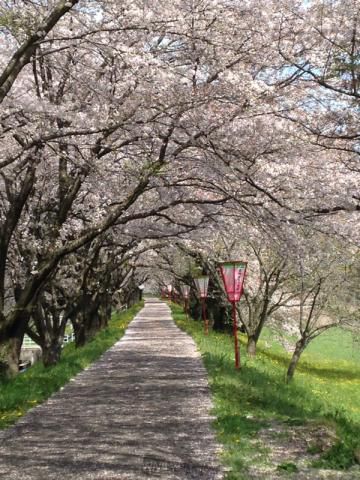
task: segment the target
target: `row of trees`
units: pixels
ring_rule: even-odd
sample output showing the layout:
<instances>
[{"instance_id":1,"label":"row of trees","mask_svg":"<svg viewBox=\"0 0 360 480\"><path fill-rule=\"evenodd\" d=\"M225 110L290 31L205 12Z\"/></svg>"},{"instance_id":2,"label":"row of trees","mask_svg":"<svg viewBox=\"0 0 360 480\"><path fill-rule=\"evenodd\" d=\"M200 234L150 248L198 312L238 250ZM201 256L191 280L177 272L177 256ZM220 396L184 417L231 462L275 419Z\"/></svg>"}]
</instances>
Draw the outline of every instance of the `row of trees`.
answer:
<instances>
[{"instance_id":1,"label":"row of trees","mask_svg":"<svg viewBox=\"0 0 360 480\"><path fill-rule=\"evenodd\" d=\"M357 31L358 17L356 1L308 2L287 1L209 2L201 0L160 3L100 1L14 2L0 1L0 277L0 337L3 364L9 373L16 373L22 339L25 332L41 344L46 365L58 362L66 320L73 322L78 346L87 341L107 320L119 289L129 297L151 272L143 268L144 254L154 268L160 251L176 240L197 243L205 231L211 245L226 223L232 236L251 236L253 227L262 235L277 234L292 251L299 247L297 227L339 238L355 247L359 244L358 213L360 209L358 135L359 64ZM275 270L271 277L282 281L283 269L287 267L282 251L272 258ZM249 318L261 315L262 306L249 303ZM259 337L248 320L250 336Z\"/></svg>"},{"instance_id":2,"label":"row of trees","mask_svg":"<svg viewBox=\"0 0 360 480\"><path fill-rule=\"evenodd\" d=\"M248 267L242 300L238 305L238 315L241 327L247 338L247 354L255 357L257 344L261 336L264 326L270 325L276 331L288 338L298 338L289 344L293 352L287 373L287 381L291 380L302 353L311 341L330 328L338 326L358 333L360 297L358 288L359 254L346 243L297 227L298 237L298 249L289 250L289 243L283 243L283 238L264 237L264 232L258 233L252 227L252 235L234 237L234 230L224 232L211 239L211 234L206 235L206 241L186 240L159 252L157 282L163 285L175 280L176 289L180 291L181 284L185 283L192 287L191 307L194 318L201 318L201 311L193 278L201 274L209 275L209 296L207 302L207 308L212 327L216 330L232 332L231 311L229 307L218 267L219 262L232 258L247 258Z\"/></svg>"}]
</instances>

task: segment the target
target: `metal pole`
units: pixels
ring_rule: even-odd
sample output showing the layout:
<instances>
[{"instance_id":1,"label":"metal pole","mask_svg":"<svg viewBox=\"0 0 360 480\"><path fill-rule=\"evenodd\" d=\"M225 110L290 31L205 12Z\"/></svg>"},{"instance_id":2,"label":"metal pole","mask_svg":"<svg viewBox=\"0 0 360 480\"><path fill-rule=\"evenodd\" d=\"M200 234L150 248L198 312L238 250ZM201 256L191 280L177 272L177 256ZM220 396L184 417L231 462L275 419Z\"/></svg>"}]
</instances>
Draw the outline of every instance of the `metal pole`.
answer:
<instances>
[{"instance_id":1,"label":"metal pole","mask_svg":"<svg viewBox=\"0 0 360 480\"><path fill-rule=\"evenodd\" d=\"M235 368L238 369L240 368L240 354L238 344L237 327L236 308L236 303L232 301L233 311L233 333L234 337L235 357Z\"/></svg>"},{"instance_id":2,"label":"metal pole","mask_svg":"<svg viewBox=\"0 0 360 480\"><path fill-rule=\"evenodd\" d=\"M202 312L204 324L205 335L208 335L208 320L206 318L206 313L205 298L202 298Z\"/></svg>"},{"instance_id":3,"label":"metal pole","mask_svg":"<svg viewBox=\"0 0 360 480\"><path fill-rule=\"evenodd\" d=\"M188 321L188 299L186 296L184 299L185 304L185 308L186 318Z\"/></svg>"}]
</instances>

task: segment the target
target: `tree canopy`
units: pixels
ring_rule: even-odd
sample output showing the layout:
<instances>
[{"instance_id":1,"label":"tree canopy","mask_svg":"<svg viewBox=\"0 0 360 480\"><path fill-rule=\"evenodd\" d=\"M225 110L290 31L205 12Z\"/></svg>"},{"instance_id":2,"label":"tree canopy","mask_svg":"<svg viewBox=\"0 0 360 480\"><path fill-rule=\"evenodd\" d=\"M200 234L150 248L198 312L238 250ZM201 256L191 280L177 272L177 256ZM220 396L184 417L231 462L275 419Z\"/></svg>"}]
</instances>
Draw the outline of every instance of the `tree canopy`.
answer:
<instances>
[{"instance_id":1,"label":"tree canopy","mask_svg":"<svg viewBox=\"0 0 360 480\"><path fill-rule=\"evenodd\" d=\"M25 330L48 351L49 364L55 361L67 318L73 322L79 345L105 324L117 291L124 301L146 278L162 278L165 266L159 262L159 253L177 244L195 256L219 258L217 247L237 240L227 254L255 256L259 267L281 269L276 279L292 277L297 260L308 247L309 238L330 238L347 252L345 263L351 264L359 246L360 179L359 156L359 20L358 1L229 1L123 2L106 1L12 2L0 0L0 197L0 340L8 350L8 363L15 371L22 339ZM250 332L251 311L261 306L248 296L247 324ZM321 258L321 240L312 242L312 256ZM282 294L292 297L288 284Z\"/></svg>"}]
</instances>

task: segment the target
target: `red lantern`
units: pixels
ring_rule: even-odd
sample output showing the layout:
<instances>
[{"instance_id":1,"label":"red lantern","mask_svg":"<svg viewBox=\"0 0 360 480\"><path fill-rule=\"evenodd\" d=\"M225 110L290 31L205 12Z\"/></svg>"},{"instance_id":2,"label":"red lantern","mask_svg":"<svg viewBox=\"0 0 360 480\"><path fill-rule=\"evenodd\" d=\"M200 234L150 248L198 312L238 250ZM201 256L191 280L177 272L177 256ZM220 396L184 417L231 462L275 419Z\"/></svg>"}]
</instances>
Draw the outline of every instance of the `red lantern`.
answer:
<instances>
[{"instance_id":1,"label":"red lantern","mask_svg":"<svg viewBox=\"0 0 360 480\"><path fill-rule=\"evenodd\" d=\"M200 298L206 298L208 289L209 277L207 276L202 276L195 279L194 280L200 296Z\"/></svg>"},{"instance_id":2,"label":"red lantern","mask_svg":"<svg viewBox=\"0 0 360 480\"><path fill-rule=\"evenodd\" d=\"M190 287L189 286L185 284L181 284L180 286L181 290L184 300L184 307L187 318L188 320L188 304L190 291Z\"/></svg>"},{"instance_id":3,"label":"red lantern","mask_svg":"<svg viewBox=\"0 0 360 480\"><path fill-rule=\"evenodd\" d=\"M235 367L240 369L240 354L238 346L237 330L236 307L236 303L240 300L243 290L243 286L247 264L246 262L240 261L233 261L229 262L224 262L219 265L221 275L229 302L232 303L233 323L233 331L235 346Z\"/></svg>"},{"instance_id":4,"label":"red lantern","mask_svg":"<svg viewBox=\"0 0 360 480\"><path fill-rule=\"evenodd\" d=\"M194 280L201 300L202 306L202 314L204 325L204 329L206 336L208 333L208 321L206 317L206 308L205 301L207 297L209 278L208 276L202 276L195 279Z\"/></svg>"},{"instance_id":5,"label":"red lantern","mask_svg":"<svg viewBox=\"0 0 360 480\"><path fill-rule=\"evenodd\" d=\"M182 294L184 298L189 298L190 288L189 286L185 284L181 284L180 286Z\"/></svg>"},{"instance_id":6,"label":"red lantern","mask_svg":"<svg viewBox=\"0 0 360 480\"><path fill-rule=\"evenodd\" d=\"M165 288L167 288L168 296L170 303L172 300L172 294L171 296L172 290L173 288L171 284L170 284Z\"/></svg>"}]
</instances>

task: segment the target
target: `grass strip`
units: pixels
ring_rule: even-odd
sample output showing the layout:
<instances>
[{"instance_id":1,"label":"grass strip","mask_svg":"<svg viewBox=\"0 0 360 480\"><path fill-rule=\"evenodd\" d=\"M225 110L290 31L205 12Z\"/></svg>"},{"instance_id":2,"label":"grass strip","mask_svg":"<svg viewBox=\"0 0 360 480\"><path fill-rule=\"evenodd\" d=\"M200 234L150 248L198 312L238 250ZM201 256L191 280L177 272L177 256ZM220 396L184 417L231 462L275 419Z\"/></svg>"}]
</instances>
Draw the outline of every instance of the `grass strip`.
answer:
<instances>
[{"instance_id":1,"label":"grass strip","mask_svg":"<svg viewBox=\"0 0 360 480\"><path fill-rule=\"evenodd\" d=\"M228 480L246 479L249 466L255 463L262 464L266 463L266 448L257 441L257 432L276 420L291 425L305 425L309 422L316 422L336 429L339 442L313 466L325 468L346 469L352 466L355 461L354 452L360 448L360 371L358 364L344 361L334 361L330 358L319 360L318 356L314 356L315 364L311 362L312 355L307 355L305 362L300 362L299 369L292 383L287 385L284 380L289 357L286 353L260 345L255 359L246 358L245 337L241 335L242 370L237 372L234 368L234 359L233 340L229 335L211 331L208 336L204 336L202 323L186 318L181 307L173 304L172 309L174 319L178 326L193 337L202 355L208 374L214 402L215 426L220 443L224 445L224 462L229 468Z\"/></svg>"},{"instance_id":2,"label":"grass strip","mask_svg":"<svg viewBox=\"0 0 360 480\"><path fill-rule=\"evenodd\" d=\"M81 348L76 348L74 343L68 344L64 347L60 361L56 366L45 368L40 361L13 379L0 379L0 429L7 428L13 424L31 408L43 402L73 378L77 374L95 361L121 338L130 322L143 306L142 302L125 311L114 314L110 320L107 328L99 332L91 341Z\"/></svg>"}]
</instances>

